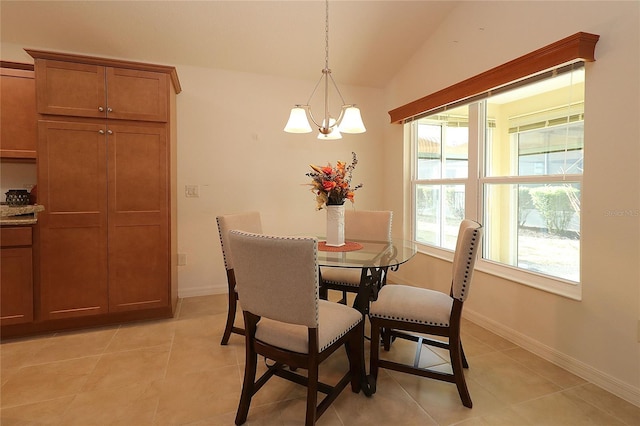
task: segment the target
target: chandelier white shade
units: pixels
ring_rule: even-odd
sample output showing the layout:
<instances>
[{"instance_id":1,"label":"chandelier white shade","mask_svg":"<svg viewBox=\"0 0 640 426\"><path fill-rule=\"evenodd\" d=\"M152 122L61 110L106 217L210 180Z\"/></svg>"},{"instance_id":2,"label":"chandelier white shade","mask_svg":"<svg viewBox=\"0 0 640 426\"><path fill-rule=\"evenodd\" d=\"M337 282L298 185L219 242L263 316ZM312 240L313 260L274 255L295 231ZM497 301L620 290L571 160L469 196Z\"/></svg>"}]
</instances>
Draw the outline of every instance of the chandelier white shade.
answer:
<instances>
[{"instance_id":1,"label":"chandelier white shade","mask_svg":"<svg viewBox=\"0 0 640 426\"><path fill-rule=\"evenodd\" d=\"M341 139L341 133L364 133L366 129L362 120L360 109L354 104L346 104L331 74L328 62L329 51L328 32L328 0L326 0L325 39L325 67L322 71L322 74L306 104L304 105L296 105L292 109L284 131L290 133L310 133L312 130L309 120L319 129L318 139ZM324 82L324 112L320 125L313 115L311 109L310 102L321 82ZM333 87L342 101L342 106L337 119L330 115L328 106L329 102L329 81L331 81Z\"/></svg>"},{"instance_id":2,"label":"chandelier white shade","mask_svg":"<svg viewBox=\"0 0 640 426\"><path fill-rule=\"evenodd\" d=\"M306 110L303 108L298 106L291 109L290 117L285 127L285 132L292 133L308 133L312 132L312 128L311 128L306 116Z\"/></svg>"}]
</instances>

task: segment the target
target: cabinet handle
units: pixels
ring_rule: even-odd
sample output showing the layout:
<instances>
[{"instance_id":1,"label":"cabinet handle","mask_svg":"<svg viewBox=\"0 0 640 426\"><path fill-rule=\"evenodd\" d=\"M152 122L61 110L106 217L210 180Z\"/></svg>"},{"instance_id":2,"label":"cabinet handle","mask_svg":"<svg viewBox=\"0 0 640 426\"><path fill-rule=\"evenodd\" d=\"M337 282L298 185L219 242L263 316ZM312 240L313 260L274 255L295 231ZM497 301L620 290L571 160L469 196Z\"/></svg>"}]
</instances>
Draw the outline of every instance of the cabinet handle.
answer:
<instances>
[{"instance_id":1,"label":"cabinet handle","mask_svg":"<svg viewBox=\"0 0 640 426\"><path fill-rule=\"evenodd\" d=\"M102 130L102 129L97 132L100 134L104 134L105 133L104 130Z\"/></svg>"},{"instance_id":2,"label":"cabinet handle","mask_svg":"<svg viewBox=\"0 0 640 426\"><path fill-rule=\"evenodd\" d=\"M104 110L105 109L101 106L99 106L98 109L99 112L103 112Z\"/></svg>"},{"instance_id":3,"label":"cabinet handle","mask_svg":"<svg viewBox=\"0 0 640 426\"><path fill-rule=\"evenodd\" d=\"M112 130L108 130L107 133L108 135L112 135L113 133L113 131Z\"/></svg>"},{"instance_id":4,"label":"cabinet handle","mask_svg":"<svg viewBox=\"0 0 640 426\"><path fill-rule=\"evenodd\" d=\"M108 107L107 110L108 114L109 113L113 111L112 108Z\"/></svg>"}]
</instances>

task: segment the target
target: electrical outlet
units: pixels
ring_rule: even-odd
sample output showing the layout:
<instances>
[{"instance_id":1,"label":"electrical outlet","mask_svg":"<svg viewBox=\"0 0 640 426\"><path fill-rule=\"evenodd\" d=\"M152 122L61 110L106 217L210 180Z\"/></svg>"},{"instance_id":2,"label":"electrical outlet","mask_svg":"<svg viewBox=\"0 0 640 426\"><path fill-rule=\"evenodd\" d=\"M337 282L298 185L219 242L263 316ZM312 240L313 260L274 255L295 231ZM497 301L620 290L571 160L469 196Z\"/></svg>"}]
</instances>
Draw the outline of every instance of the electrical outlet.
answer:
<instances>
[{"instance_id":1,"label":"electrical outlet","mask_svg":"<svg viewBox=\"0 0 640 426\"><path fill-rule=\"evenodd\" d=\"M177 256L177 265L180 266L185 266L187 263L187 255L183 253L179 253Z\"/></svg>"},{"instance_id":2,"label":"electrical outlet","mask_svg":"<svg viewBox=\"0 0 640 426\"><path fill-rule=\"evenodd\" d=\"M185 185L185 197L196 198L200 197L199 196L199 189L198 185Z\"/></svg>"}]
</instances>

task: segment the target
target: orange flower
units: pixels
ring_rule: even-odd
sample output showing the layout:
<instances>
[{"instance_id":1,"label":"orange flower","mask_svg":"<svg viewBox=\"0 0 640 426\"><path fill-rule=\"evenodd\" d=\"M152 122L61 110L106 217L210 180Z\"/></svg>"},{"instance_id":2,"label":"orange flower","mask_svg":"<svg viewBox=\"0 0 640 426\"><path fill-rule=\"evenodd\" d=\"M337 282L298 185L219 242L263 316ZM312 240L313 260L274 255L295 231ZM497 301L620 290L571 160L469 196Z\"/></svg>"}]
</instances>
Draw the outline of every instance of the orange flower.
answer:
<instances>
[{"instance_id":1,"label":"orange flower","mask_svg":"<svg viewBox=\"0 0 640 426\"><path fill-rule=\"evenodd\" d=\"M337 185L335 182L331 181L326 181L326 180L322 182L323 189L327 192L329 192L334 189Z\"/></svg>"},{"instance_id":2,"label":"orange flower","mask_svg":"<svg viewBox=\"0 0 640 426\"><path fill-rule=\"evenodd\" d=\"M330 176L333 172L333 168L332 167L328 165L329 166L322 167L321 169L323 173Z\"/></svg>"}]
</instances>

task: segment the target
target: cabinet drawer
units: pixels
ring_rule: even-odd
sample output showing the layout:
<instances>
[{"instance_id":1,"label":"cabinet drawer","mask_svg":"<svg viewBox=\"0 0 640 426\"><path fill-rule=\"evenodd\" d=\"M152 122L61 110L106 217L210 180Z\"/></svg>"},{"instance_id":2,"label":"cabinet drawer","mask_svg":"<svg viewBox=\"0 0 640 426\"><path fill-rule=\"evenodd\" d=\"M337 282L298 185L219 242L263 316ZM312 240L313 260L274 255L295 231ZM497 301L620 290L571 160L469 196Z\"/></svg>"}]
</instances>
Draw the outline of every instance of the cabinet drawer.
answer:
<instances>
[{"instance_id":1,"label":"cabinet drawer","mask_svg":"<svg viewBox=\"0 0 640 426\"><path fill-rule=\"evenodd\" d=\"M0 247L32 246L32 228L28 226L22 227L6 227L0 228Z\"/></svg>"}]
</instances>

